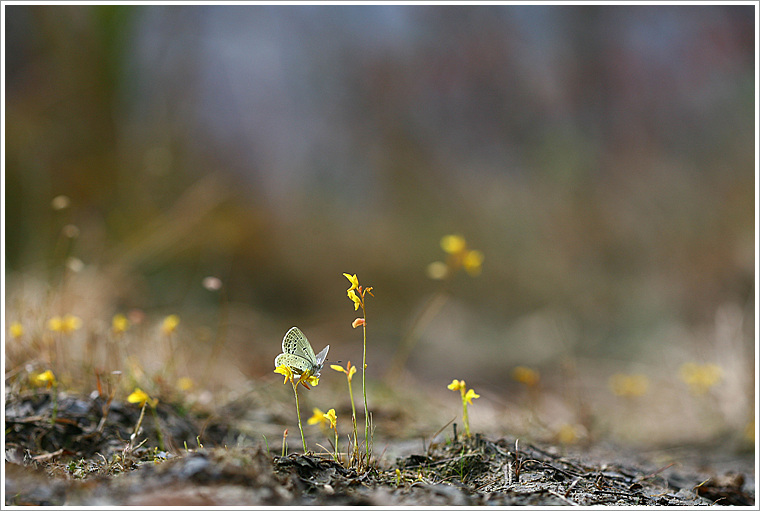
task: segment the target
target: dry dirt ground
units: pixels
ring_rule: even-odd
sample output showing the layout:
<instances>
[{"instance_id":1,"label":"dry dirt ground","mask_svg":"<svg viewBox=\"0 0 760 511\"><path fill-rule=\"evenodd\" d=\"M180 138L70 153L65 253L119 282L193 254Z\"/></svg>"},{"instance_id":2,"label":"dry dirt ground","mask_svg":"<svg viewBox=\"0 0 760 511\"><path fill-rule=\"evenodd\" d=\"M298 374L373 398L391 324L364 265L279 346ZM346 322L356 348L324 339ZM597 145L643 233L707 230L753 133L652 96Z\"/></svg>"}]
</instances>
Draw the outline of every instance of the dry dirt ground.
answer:
<instances>
[{"instance_id":1,"label":"dry dirt ground","mask_svg":"<svg viewBox=\"0 0 760 511\"><path fill-rule=\"evenodd\" d=\"M65 395L58 398L56 417L52 422L54 403L50 391L38 390L6 395L6 460L4 469L5 505L181 505L331 505L427 505L711 505L715 504L749 506L755 503L754 460L751 453L740 454L720 450L696 464L670 463L599 445L573 452L550 445L533 444L514 438L488 438L478 433L467 439L451 431L446 440L424 446L399 439L382 440L398 455L391 459L384 457L368 470L358 470L335 461L326 453L305 455L294 453L282 457L272 444L262 442L229 448L240 435L233 426L240 407L231 406L226 412L204 415L161 402L157 409L162 439L173 448L159 449L155 417L148 413L131 448L129 440L139 416L139 407L119 402L103 403L99 397ZM198 432L203 431L203 447L198 447Z\"/></svg>"}]
</instances>

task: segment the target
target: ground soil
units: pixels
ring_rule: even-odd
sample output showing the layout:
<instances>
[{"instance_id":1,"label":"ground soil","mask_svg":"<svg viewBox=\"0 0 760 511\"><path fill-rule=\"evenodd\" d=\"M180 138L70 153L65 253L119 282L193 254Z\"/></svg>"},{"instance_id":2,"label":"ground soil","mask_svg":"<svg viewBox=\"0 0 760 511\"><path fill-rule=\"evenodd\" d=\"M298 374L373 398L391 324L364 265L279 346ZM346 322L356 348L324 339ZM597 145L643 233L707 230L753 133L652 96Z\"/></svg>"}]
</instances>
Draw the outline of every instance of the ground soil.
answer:
<instances>
[{"instance_id":1,"label":"ground soil","mask_svg":"<svg viewBox=\"0 0 760 511\"><path fill-rule=\"evenodd\" d=\"M385 457L367 469L336 462L328 453L279 455L278 447L260 442L248 445L231 442L241 434L233 425L234 406L227 413L205 414L161 402L155 413L146 412L138 436L130 438L139 419L140 407L115 401L106 404L99 396L60 395L55 401L50 389L6 394L6 420L5 505L141 505L145 506L232 505L407 505L428 506L451 505L734 505L747 506L755 504L755 479L752 454L717 450L708 456L704 448L698 463L671 462L652 453L628 452L601 444L572 448L529 442L513 437L487 437L477 433L465 438L450 426L446 440L424 446L401 439L382 439L394 453L394 460ZM205 440L198 447L200 430Z\"/></svg>"}]
</instances>

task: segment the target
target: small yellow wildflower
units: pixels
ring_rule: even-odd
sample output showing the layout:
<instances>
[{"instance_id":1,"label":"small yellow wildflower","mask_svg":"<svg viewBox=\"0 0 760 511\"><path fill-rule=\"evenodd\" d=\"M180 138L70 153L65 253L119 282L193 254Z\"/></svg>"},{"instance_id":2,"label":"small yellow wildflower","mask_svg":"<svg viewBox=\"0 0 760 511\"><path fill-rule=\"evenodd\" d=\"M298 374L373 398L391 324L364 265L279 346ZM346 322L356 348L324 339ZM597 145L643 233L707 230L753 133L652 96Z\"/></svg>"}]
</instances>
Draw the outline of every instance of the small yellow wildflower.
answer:
<instances>
[{"instance_id":1,"label":"small yellow wildflower","mask_svg":"<svg viewBox=\"0 0 760 511\"><path fill-rule=\"evenodd\" d=\"M642 374L626 374L618 373L611 376L608 383L613 394L622 397L638 397L643 395L647 392L649 384L648 378Z\"/></svg>"},{"instance_id":2,"label":"small yellow wildflower","mask_svg":"<svg viewBox=\"0 0 760 511\"><path fill-rule=\"evenodd\" d=\"M339 365L330 365L330 368L339 372L344 372L347 376L349 382L351 381L353 376L357 371L356 367L352 365L350 361L348 361L346 369Z\"/></svg>"},{"instance_id":3,"label":"small yellow wildflower","mask_svg":"<svg viewBox=\"0 0 760 511\"><path fill-rule=\"evenodd\" d=\"M64 333L69 333L79 329L82 323L80 318L70 314L68 314L62 317L56 316L49 319L47 325L49 330Z\"/></svg>"},{"instance_id":4,"label":"small yellow wildflower","mask_svg":"<svg viewBox=\"0 0 760 511\"><path fill-rule=\"evenodd\" d=\"M351 291L358 288L359 286L358 277L355 275L357 274L351 275L347 273L343 273L344 276L350 281L351 285L351 287L346 291Z\"/></svg>"},{"instance_id":5,"label":"small yellow wildflower","mask_svg":"<svg viewBox=\"0 0 760 511\"><path fill-rule=\"evenodd\" d=\"M688 384L693 394L698 395L704 395L711 388L719 383L722 377L722 368L715 364L697 364L689 362L682 365L679 371L679 375L684 382Z\"/></svg>"},{"instance_id":6,"label":"small yellow wildflower","mask_svg":"<svg viewBox=\"0 0 760 511\"><path fill-rule=\"evenodd\" d=\"M447 388L453 391L456 391L465 388L465 381L463 380L458 380L454 379L451 384L448 385Z\"/></svg>"},{"instance_id":7,"label":"small yellow wildflower","mask_svg":"<svg viewBox=\"0 0 760 511\"><path fill-rule=\"evenodd\" d=\"M194 383L192 379L188 377L180 377L177 382L177 386L179 390L184 392L188 391L192 389L194 385Z\"/></svg>"},{"instance_id":8,"label":"small yellow wildflower","mask_svg":"<svg viewBox=\"0 0 760 511\"><path fill-rule=\"evenodd\" d=\"M463 237L458 235L447 235L442 238L440 243L442 248L446 253L451 254L458 254L464 251L466 246L466 243Z\"/></svg>"},{"instance_id":9,"label":"small yellow wildflower","mask_svg":"<svg viewBox=\"0 0 760 511\"><path fill-rule=\"evenodd\" d=\"M465 435L469 437L470 433L467 405L472 404L472 400L481 397L471 389L467 390L466 385L464 380L458 380L454 379L451 384L446 387L453 391L459 391L461 396L463 409L463 421L465 428Z\"/></svg>"},{"instance_id":10,"label":"small yellow wildflower","mask_svg":"<svg viewBox=\"0 0 760 511\"><path fill-rule=\"evenodd\" d=\"M512 374L512 378L516 381L525 385L528 387L534 387L538 384L540 380L540 376L539 372L533 369L526 367L522 366L518 366L513 369Z\"/></svg>"},{"instance_id":11,"label":"small yellow wildflower","mask_svg":"<svg viewBox=\"0 0 760 511\"><path fill-rule=\"evenodd\" d=\"M349 290L348 290L347 294L348 298L352 300L354 302L355 310L359 310L358 309L361 304L361 299L358 297L353 289Z\"/></svg>"},{"instance_id":12,"label":"small yellow wildflower","mask_svg":"<svg viewBox=\"0 0 760 511\"><path fill-rule=\"evenodd\" d=\"M557 441L562 444L574 444L578 442L581 438L583 434L583 429L580 425L566 424L568 423L562 425L559 429L556 434Z\"/></svg>"},{"instance_id":13,"label":"small yellow wildflower","mask_svg":"<svg viewBox=\"0 0 760 511\"><path fill-rule=\"evenodd\" d=\"M293 382L293 373L290 367L284 365L280 365L274 369L274 372L284 375L285 377L283 384L287 383L289 381Z\"/></svg>"},{"instance_id":14,"label":"small yellow wildflower","mask_svg":"<svg viewBox=\"0 0 760 511\"><path fill-rule=\"evenodd\" d=\"M332 407L325 415L324 413L324 418L329 422L331 430L332 429L336 429L337 419L335 411Z\"/></svg>"},{"instance_id":15,"label":"small yellow wildflower","mask_svg":"<svg viewBox=\"0 0 760 511\"><path fill-rule=\"evenodd\" d=\"M473 404L471 399L476 399L480 397L480 395L476 393L475 393L473 389L468 389L464 397L464 400L469 404Z\"/></svg>"},{"instance_id":16,"label":"small yellow wildflower","mask_svg":"<svg viewBox=\"0 0 760 511\"><path fill-rule=\"evenodd\" d=\"M329 421L325 418L325 414L320 409L315 407L313 410L313 415L307 421L307 425L314 425L319 424L323 426Z\"/></svg>"},{"instance_id":17,"label":"small yellow wildflower","mask_svg":"<svg viewBox=\"0 0 760 511\"><path fill-rule=\"evenodd\" d=\"M176 329L180 321L178 315L173 314L164 318L161 329L165 335L171 335Z\"/></svg>"},{"instance_id":18,"label":"small yellow wildflower","mask_svg":"<svg viewBox=\"0 0 760 511\"><path fill-rule=\"evenodd\" d=\"M135 390L127 397L127 401L130 403L138 404L142 406L146 403L150 405L151 407L155 407L158 403L158 399L152 398L145 392L139 388L135 388Z\"/></svg>"},{"instance_id":19,"label":"small yellow wildflower","mask_svg":"<svg viewBox=\"0 0 760 511\"><path fill-rule=\"evenodd\" d=\"M128 330L130 325L129 321L124 314L119 313L115 315L112 319L112 329L113 333L118 335L122 334Z\"/></svg>"},{"instance_id":20,"label":"small yellow wildflower","mask_svg":"<svg viewBox=\"0 0 760 511\"><path fill-rule=\"evenodd\" d=\"M45 385L47 389L55 386L57 382L53 372L51 370L47 370L40 374L35 377L35 381L40 385Z\"/></svg>"},{"instance_id":21,"label":"small yellow wildflower","mask_svg":"<svg viewBox=\"0 0 760 511\"><path fill-rule=\"evenodd\" d=\"M481 251L475 250L471 250L466 252L463 259L462 263L465 270L469 274L474 277L481 273L482 262L484 257Z\"/></svg>"},{"instance_id":22,"label":"small yellow wildflower","mask_svg":"<svg viewBox=\"0 0 760 511\"><path fill-rule=\"evenodd\" d=\"M24 333L24 328L20 322L12 322L9 327L9 332L11 336L15 339L20 338Z\"/></svg>"}]
</instances>

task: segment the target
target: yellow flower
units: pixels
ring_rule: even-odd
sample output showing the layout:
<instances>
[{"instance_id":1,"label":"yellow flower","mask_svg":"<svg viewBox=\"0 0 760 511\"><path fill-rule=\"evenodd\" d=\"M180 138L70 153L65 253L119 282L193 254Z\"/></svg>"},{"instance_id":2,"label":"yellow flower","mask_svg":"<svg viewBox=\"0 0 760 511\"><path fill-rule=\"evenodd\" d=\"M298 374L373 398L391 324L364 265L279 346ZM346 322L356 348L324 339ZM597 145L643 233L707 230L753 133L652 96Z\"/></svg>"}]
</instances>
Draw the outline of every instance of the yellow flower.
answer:
<instances>
[{"instance_id":1,"label":"yellow flower","mask_svg":"<svg viewBox=\"0 0 760 511\"><path fill-rule=\"evenodd\" d=\"M182 391L187 391L193 388L194 384L193 380L191 378L187 377L182 377L178 379L177 383L177 387Z\"/></svg>"},{"instance_id":2,"label":"yellow flower","mask_svg":"<svg viewBox=\"0 0 760 511\"><path fill-rule=\"evenodd\" d=\"M79 317L68 314L63 317L55 316L49 319L47 325L50 330L63 333L69 333L79 329L81 326L81 320Z\"/></svg>"},{"instance_id":3,"label":"yellow flower","mask_svg":"<svg viewBox=\"0 0 760 511\"><path fill-rule=\"evenodd\" d=\"M44 384L48 389L52 386L56 385L56 378L51 370L46 370L46 371L36 376L35 380L38 384L42 385Z\"/></svg>"},{"instance_id":4,"label":"yellow flower","mask_svg":"<svg viewBox=\"0 0 760 511\"><path fill-rule=\"evenodd\" d=\"M611 376L608 383L613 394L623 397L637 397L645 394L648 390L649 380L644 374L626 374L618 373Z\"/></svg>"},{"instance_id":5,"label":"yellow flower","mask_svg":"<svg viewBox=\"0 0 760 511\"><path fill-rule=\"evenodd\" d=\"M11 336L15 339L17 339L24 335L24 329L21 323L17 322L12 322L9 327L9 332Z\"/></svg>"},{"instance_id":6,"label":"yellow flower","mask_svg":"<svg viewBox=\"0 0 760 511\"><path fill-rule=\"evenodd\" d=\"M146 403L153 407L157 405L159 399L153 399L145 392L139 388L135 388L135 390L127 397L127 401L130 403L138 404L142 406Z\"/></svg>"},{"instance_id":7,"label":"yellow flower","mask_svg":"<svg viewBox=\"0 0 760 511\"><path fill-rule=\"evenodd\" d=\"M119 313L115 315L112 319L112 329L113 333L117 334L121 334L125 332L129 329L130 324L128 320L125 315Z\"/></svg>"},{"instance_id":8,"label":"yellow flower","mask_svg":"<svg viewBox=\"0 0 760 511\"><path fill-rule=\"evenodd\" d=\"M682 380L689 385L693 393L697 395L703 395L712 387L719 383L722 377L722 368L715 364L697 364L689 362L682 365L680 369L679 374Z\"/></svg>"},{"instance_id":9,"label":"yellow flower","mask_svg":"<svg viewBox=\"0 0 760 511\"><path fill-rule=\"evenodd\" d=\"M559 429L556 435L557 441L562 444L573 444L577 442L580 438L582 433L582 429L580 426L571 424L563 424Z\"/></svg>"},{"instance_id":10,"label":"yellow flower","mask_svg":"<svg viewBox=\"0 0 760 511\"><path fill-rule=\"evenodd\" d=\"M456 235L447 235L441 238L440 244L442 248L446 253L453 254L458 254L465 250L466 244L465 240L462 236Z\"/></svg>"},{"instance_id":11,"label":"yellow flower","mask_svg":"<svg viewBox=\"0 0 760 511\"><path fill-rule=\"evenodd\" d=\"M465 395L464 394L464 399L468 404L472 404L472 399L476 399L480 397L480 395L475 393L473 389L469 389Z\"/></svg>"},{"instance_id":12,"label":"yellow flower","mask_svg":"<svg viewBox=\"0 0 760 511\"><path fill-rule=\"evenodd\" d=\"M274 369L275 374L276 373L283 374L285 377L283 384L287 383L289 381L293 382L293 373L290 367L289 367L285 365L281 365Z\"/></svg>"},{"instance_id":13,"label":"yellow flower","mask_svg":"<svg viewBox=\"0 0 760 511\"><path fill-rule=\"evenodd\" d=\"M451 384L448 385L447 388L453 391L455 391L460 390L465 388L465 381L463 380L458 380L454 379Z\"/></svg>"},{"instance_id":14,"label":"yellow flower","mask_svg":"<svg viewBox=\"0 0 760 511\"><path fill-rule=\"evenodd\" d=\"M330 368L339 372L344 372L347 376L349 382L351 381L353 376L357 371L356 367L352 365L349 360L345 369L339 365L330 365Z\"/></svg>"},{"instance_id":15,"label":"yellow flower","mask_svg":"<svg viewBox=\"0 0 760 511\"><path fill-rule=\"evenodd\" d=\"M324 413L324 418L329 421L330 425L330 428L334 429L336 428L337 420L336 414L334 409L331 408L325 415Z\"/></svg>"},{"instance_id":16,"label":"yellow flower","mask_svg":"<svg viewBox=\"0 0 760 511\"><path fill-rule=\"evenodd\" d=\"M512 378L516 381L525 385L529 387L533 387L537 385L540 379L540 374L535 370L522 366L518 366L513 369L512 374Z\"/></svg>"},{"instance_id":17,"label":"yellow flower","mask_svg":"<svg viewBox=\"0 0 760 511\"><path fill-rule=\"evenodd\" d=\"M324 424L327 420L324 413L320 409L315 407L313 410L313 415L307 421L307 425Z\"/></svg>"},{"instance_id":18,"label":"yellow flower","mask_svg":"<svg viewBox=\"0 0 760 511\"><path fill-rule=\"evenodd\" d=\"M180 321L177 315L172 314L164 318L161 329L165 335L169 335L173 333L176 329Z\"/></svg>"},{"instance_id":19,"label":"yellow flower","mask_svg":"<svg viewBox=\"0 0 760 511\"><path fill-rule=\"evenodd\" d=\"M359 310L358 309L361 304L361 300L356 294L353 289L349 289L347 293L347 296L354 302L355 310Z\"/></svg>"},{"instance_id":20,"label":"yellow flower","mask_svg":"<svg viewBox=\"0 0 760 511\"><path fill-rule=\"evenodd\" d=\"M472 276L476 276L480 274L481 270L482 262L484 257L481 251L475 250L469 250L465 255L462 263L465 270Z\"/></svg>"},{"instance_id":21,"label":"yellow flower","mask_svg":"<svg viewBox=\"0 0 760 511\"><path fill-rule=\"evenodd\" d=\"M343 273L344 276L350 281L351 285L351 287L346 291L351 291L358 288L359 286L358 277L355 275L357 274L351 275L347 273Z\"/></svg>"}]
</instances>

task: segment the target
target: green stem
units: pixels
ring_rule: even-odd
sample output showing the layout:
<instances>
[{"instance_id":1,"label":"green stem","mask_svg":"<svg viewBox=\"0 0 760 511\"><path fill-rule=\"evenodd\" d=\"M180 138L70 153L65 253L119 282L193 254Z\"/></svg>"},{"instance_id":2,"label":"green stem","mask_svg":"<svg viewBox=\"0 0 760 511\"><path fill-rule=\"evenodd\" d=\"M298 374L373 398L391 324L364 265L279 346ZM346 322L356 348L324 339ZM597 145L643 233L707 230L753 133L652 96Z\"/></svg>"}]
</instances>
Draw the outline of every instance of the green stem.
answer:
<instances>
[{"instance_id":1,"label":"green stem","mask_svg":"<svg viewBox=\"0 0 760 511\"><path fill-rule=\"evenodd\" d=\"M301 434L303 445L304 454L308 453L307 452L307 447L301 421L300 410L297 389L298 383L293 383L293 388L295 397L297 413L299 429Z\"/></svg>"},{"instance_id":2,"label":"green stem","mask_svg":"<svg viewBox=\"0 0 760 511\"><path fill-rule=\"evenodd\" d=\"M156 430L159 443L159 447L162 451L166 451L165 446L158 416L155 406L151 406L151 411L154 417L155 422L156 426Z\"/></svg>"},{"instance_id":3,"label":"green stem","mask_svg":"<svg viewBox=\"0 0 760 511\"><path fill-rule=\"evenodd\" d=\"M365 432L366 456L366 463L369 467L370 455L370 444L369 417L366 392L366 312L362 306L365 323L363 325L363 349L362 380L365 416Z\"/></svg>"},{"instance_id":4,"label":"green stem","mask_svg":"<svg viewBox=\"0 0 760 511\"><path fill-rule=\"evenodd\" d=\"M356 419L356 414L353 394L352 390L352 386L350 377L347 377L349 391L352 408L352 419L354 438L354 449L358 456L357 424Z\"/></svg>"},{"instance_id":5,"label":"green stem","mask_svg":"<svg viewBox=\"0 0 760 511\"><path fill-rule=\"evenodd\" d=\"M463 413L463 421L465 428L465 433L468 438L470 436L470 432L468 416L467 407L467 402L465 398L464 397L464 389L460 392L462 393Z\"/></svg>"},{"instance_id":6,"label":"green stem","mask_svg":"<svg viewBox=\"0 0 760 511\"><path fill-rule=\"evenodd\" d=\"M334 458L337 463L338 461L338 440L337 423L334 429L335 433L335 454Z\"/></svg>"}]
</instances>

